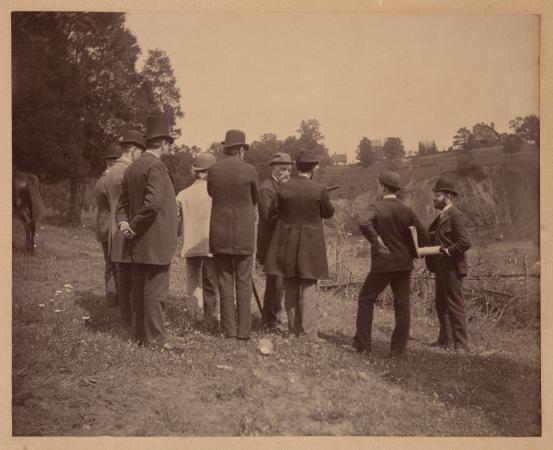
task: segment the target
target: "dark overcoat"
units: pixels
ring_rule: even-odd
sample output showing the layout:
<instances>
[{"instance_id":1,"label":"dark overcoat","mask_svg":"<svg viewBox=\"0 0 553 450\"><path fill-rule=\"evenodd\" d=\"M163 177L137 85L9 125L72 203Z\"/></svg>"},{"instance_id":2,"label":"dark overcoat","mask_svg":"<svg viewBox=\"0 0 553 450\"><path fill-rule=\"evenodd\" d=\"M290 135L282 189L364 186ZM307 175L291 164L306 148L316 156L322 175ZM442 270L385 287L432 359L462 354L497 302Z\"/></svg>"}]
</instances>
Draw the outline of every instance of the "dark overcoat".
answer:
<instances>
[{"instance_id":1,"label":"dark overcoat","mask_svg":"<svg viewBox=\"0 0 553 450\"><path fill-rule=\"evenodd\" d=\"M123 174L132 161L123 158L118 158L110 169L105 178L105 186L110 206L111 216L110 236L109 247L109 255L111 261L121 263L125 262L129 263L132 262L131 251L131 241L125 238L122 233L118 230L115 220L115 213L119 200L121 194Z\"/></svg>"},{"instance_id":2,"label":"dark overcoat","mask_svg":"<svg viewBox=\"0 0 553 450\"><path fill-rule=\"evenodd\" d=\"M212 198L212 206L210 222L210 232L209 236L210 250L213 254L244 255L253 255L255 248L255 230L256 214L255 210L258 200L258 179L256 170L253 166L240 160L237 156L227 156L211 166L208 171L207 188L209 194Z\"/></svg>"},{"instance_id":3,"label":"dark overcoat","mask_svg":"<svg viewBox=\"0 0 553 450\"><path fill-rule=\"evenodd\" d=\"M275 195L269 211L269 219L277 222L266 257L264 269L266 273L280 276L310 279L328 279L328 267L322 219L333 217L334 209L323 186L305 177L300 177L292 179L281 186Z\"/></svg>"},{"instance_id":4,"label":"dark overcoat","mask_svg":"<svg viewBox=\"0 0 553 450\"><path fill-rule=\"evenodd\" d=\"M130 165L124 172L122 184L122 189L115 216L115 220L118 225L123 221L129 222L131 228L137 235L131 241L131 253L133 262L145 264L160 265L169 265L177 247L177 206L175 192L168 170L161 160L154 153L145 152L141 157Z\"/></svg>"},{"instance_id":5,"label":"dark overcoat","mask_svg":"<svg viewBox=\"0 0 553 450\"><path fill-rule=\"evenodd\" d=\"M426 264L429 270L434 273L437 266L449 269L455 269L459 276L466 276L468 272L468 266L465 253L471 246L466 225L466 219L460 210L454 206L441 213L429 226L431 245L439 245L445 247L451 256L444 254L434 256L426 257Z\"/></svg>"},{"instance_id":6,"label":"dark overcoat","mask_svg":"<svg viewBox=\"0 0 553 450\"><path fill-rule=\"evenodd\" d=\"M96 220L96 237L98 242L104 243L108 243L109 239L111 219L110 206L105 183L106 177L108 172L106 170L98 180L95 185L94 193L95 193L97 209Z\"/></svg>"},{"instance_id":7,"label":"dark overcoat","mask_svg":"<svg viewBox=\"0 0 553 450\"><path fill-rule=\"evenodd\" d=\"M259 202L258 206L259 214L259 218L257 240L257 258L263 265L268 248L270 244L272 235L275 227L275 223L269 219L269 210L276 192L280 186L272 176L271 177L263 181L260 186L259 193Z\"/></svg>"},{"instance_id":8,"label":"dark overcoat","mask_svg":"<svg viewBox=\"0 0 553 450\"><path fill-rule=\"evenodd\" d=\"M413 258L417 257L416 251L409 228L411 225L416 227L419 246L425 246L428 242L428 233L412 209L405 205L395 197L388 197L376 201L369 209L367 217L359 222L359 227L362 233L371 243L371 273L384 273L409 270L413 270ZM390 254L380 254L377 242L379 236L389 250Z\"/></svg>"}]
</instances>

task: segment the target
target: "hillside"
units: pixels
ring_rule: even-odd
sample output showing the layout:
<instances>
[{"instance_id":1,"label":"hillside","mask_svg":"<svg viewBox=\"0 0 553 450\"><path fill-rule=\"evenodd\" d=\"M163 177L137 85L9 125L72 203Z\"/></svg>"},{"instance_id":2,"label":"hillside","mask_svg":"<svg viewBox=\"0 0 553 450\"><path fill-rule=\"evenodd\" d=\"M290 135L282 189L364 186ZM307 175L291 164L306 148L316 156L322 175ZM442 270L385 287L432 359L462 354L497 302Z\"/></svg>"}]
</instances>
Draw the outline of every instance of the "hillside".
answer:
<instances>
[{"instance_id":1,"label":"hillside","mask_svg":"<svg viewBox=\"0 0 553 450\"><path fill-rule=\"evenodd\" d=\"M481 173L464 176L458 174L458 159L461 155L454 153L447 153L426 157L418 158L411 163L396 169L401 175L405 185L406 203L412 206L426 225L436 216L432 204L432 187L439 176L446 175L456 181L462 194L457 201L458 206L468 217L473 234L479 234L493 238L501 232L506 239L537 238L539 231L539 152L531 148L512 156L506 155L500 147L473 150L471 154ZM347 230L357 233L356 219L376 198L378 174L388 169L385 164L381 163L365 169L357 166L323 168L318 174L317 180L327 185L337 184L342 187L333 194L334 199L341 199L340 203L351 215Z\"/></svg>"}]
</instances>

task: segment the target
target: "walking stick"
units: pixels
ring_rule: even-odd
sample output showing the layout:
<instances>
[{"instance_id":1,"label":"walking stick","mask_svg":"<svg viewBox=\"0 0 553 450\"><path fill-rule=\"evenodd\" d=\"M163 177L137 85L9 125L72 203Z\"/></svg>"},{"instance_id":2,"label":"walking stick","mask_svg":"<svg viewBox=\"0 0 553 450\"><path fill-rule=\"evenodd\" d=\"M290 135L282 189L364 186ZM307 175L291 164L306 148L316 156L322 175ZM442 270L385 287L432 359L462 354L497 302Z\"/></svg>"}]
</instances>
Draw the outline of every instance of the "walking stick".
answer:
<instances>
[{"instance_id":1,"label":"walking stick","mask_svg":"<svg viewBox=\"0 0 553 450\"><path fill-rule=\"evenodd\" d=\"M251 280L252 284L253 292L255 299L261 315L262 320L263 318L263 313L259 295L254 281L253 274L251 276Z\"/></svg>"}]
</instances>

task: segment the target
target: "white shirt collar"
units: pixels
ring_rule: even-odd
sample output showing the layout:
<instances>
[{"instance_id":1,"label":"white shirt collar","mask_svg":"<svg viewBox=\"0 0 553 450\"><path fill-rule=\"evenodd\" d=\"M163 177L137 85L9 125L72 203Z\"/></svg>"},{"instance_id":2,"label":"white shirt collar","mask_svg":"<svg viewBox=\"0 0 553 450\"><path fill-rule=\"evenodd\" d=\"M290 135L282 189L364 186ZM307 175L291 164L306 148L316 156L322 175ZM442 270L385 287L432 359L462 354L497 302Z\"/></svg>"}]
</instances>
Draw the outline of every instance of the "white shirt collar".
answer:
<instances>
[{"instance_id":1,"label":"white shirt collar","mask_svg":"<svg viewBox=\"0 0 553 450\"><path fill-rule=\"evenodd\" d=\"M397 198L396 194L387 194L382 197L384 199L392 198L395 199L397 199Z\"/></svg>"},{"instance_id":2,"label":"white shirt collar","mask_svg":"<svg viewBox=\"0 0 553 450\"><path fill-rule=\"evenodd\" d=\"M132 160L131 159L124 156L121 156L119 159L126 162L131 163L132 163Z\"/></svg>"},{"instance_id":3,"label":"white shirt collar","mask_svg":"<svg viewBox=\"0 0 553 450\"><path fill-rule=\"evenodd\" d=\"M303 177L305 178L310 179L310 175L308 174L299 172L298 175L298 177Z\"/></svg>"},{"instance_id":4,"label":"white shirt collar","mask_svg":"<svg viewBox=\"0 0 553 450\"><path fill-rule=\"evenodd\" d=\"M153 155L157 158L160 159L160 156L155 152L151 150L148 150L144 151L144 153L148 153Z\"/></svg>"}]
</instances>

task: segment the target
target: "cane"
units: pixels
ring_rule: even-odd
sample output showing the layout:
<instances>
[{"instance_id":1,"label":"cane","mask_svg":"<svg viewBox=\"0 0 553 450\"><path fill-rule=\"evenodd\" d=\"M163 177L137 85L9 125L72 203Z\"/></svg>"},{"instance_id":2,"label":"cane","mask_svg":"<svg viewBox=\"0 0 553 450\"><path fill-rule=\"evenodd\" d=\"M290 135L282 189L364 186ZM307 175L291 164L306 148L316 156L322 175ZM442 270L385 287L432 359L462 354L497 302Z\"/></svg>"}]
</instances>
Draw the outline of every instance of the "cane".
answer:
<instances>
[{"instance_id":1,"label":"cane","mask_svg":"<svg viewBox=\"0 0 553 450\"><path fill-rule=\"evenodd\" d=\"M253 274L251 276L251 280L253 291L254 297L255 299L261 315L262 320L263 318L263 313L259 295L254 281Z\"/></svg>"}]
</instances>

